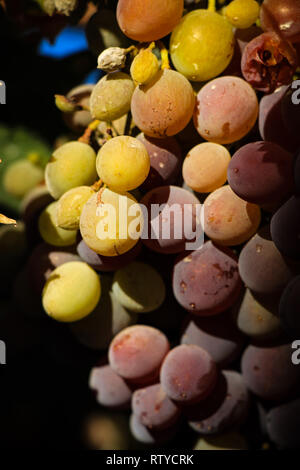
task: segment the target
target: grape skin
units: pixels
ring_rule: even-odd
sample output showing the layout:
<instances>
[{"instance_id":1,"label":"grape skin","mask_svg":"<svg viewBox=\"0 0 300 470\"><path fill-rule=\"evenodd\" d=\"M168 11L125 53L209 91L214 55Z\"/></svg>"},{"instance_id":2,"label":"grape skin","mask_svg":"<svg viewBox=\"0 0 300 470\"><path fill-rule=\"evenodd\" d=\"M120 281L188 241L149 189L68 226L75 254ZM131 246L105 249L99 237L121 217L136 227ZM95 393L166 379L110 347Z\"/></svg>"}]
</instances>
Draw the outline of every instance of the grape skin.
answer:
<instances>
[{"instance_id":1,"label":"grape skin","mask_svg":"<svg viewBox=\"0 0 300 470\"><path fill-rule=\"evenodd\" d=\"M185 128L192 116L195 103L194 93L192 87L186 78L174 70L169 70L165 69L158 72L153 81L149 84L142 87L137 87L133 94L131 104L131 110L134 122L141 131L148 136L156 138L163 138L175 135Z\"/></svg>"},{"instance_id":2,"label":"grape skin","mask_svg":"<svg viewBox=\"0 0 300 470\"><path fill-rule=\"evenodd\" d=\"M101 286L99 278L94 270L85 263L81 262L73 261L60 266L53 271L47 281L43 290L42 300L44 309L48 315L58 321L65 322L71 322L79 320L90 314L96 306L100 298L101 292Z\"/></svg>"},{"instance_id":3,"label":"grape skin","mask_svg":"<svg viewBox=\"0 0 300 470\"><path fill-rule=\"evenodd\" d=\"M143 183L149 174L150 166L150 159L146 148L140 140L129 136L118 136L107 141L101 148L97 156L96 162L96 166L99 178L113 190L123 192L135 189Z\"/></svg>"},{"instance_id":4,"label":"grape skin","mask_svg":"<svg viewBox=\"0 0 300 470\"><path fill-rule=\"evenodd\" d=\"M111 408L128 408L130 404L132 393L131 389L122 378L113 371L109 365L98 367L94 367L91 371L89 378L89 387L96 392L97 401L100 405Z\"/></svg>"},{"instance_id":5,"label":"grape skin","mask_svg":"<svg viewBox=\"0 0 300 470\"><path fill-rule=\"evenodd\" d=\"M58 204L57 200L47 206L42 212L39 217L38 224L39 232L41 236L45 242L51 245L60 247L73 245L76 241L77 230L66 230L57 226L57 221L56 217Z\"/></svg>"},{"instance_id":6,"label":"grape skin","mask_svg":"<svg viewBox=\"0 0 300 470\"><path fill-rule=\"evenodd\" d=\"M286 331L292 336L298 335L300 332L299 309L300 308L299 295L300 280L300 276L297 276L291 280L284 290L280 300L279 309L279 314L281 322Z\"/></svg>"},{"instance_id":7,"label":"grape skin","mask_svg":"<svg viewBox=\"0 0 300 470\"><path fill-rule=\"evenodd\" d=\"M215 79L202 87L197 96L196 105L194 113L194 125L201 136L208 141L220 144L227 144L235 142L246 136L255 124L258 116L258 102L256 94L250 85L244 80L238 77L224 76Z\"/></svg>"},{"instance_id":8,"label":"grape skin","mask_svg":"<svg viewBox=\"0 0 300 470\"><path fill-rule=\"evenodd\" d=\"M45 174L46 185L51 195L56 199L58 199L67 191L78 186L86 185L90 185L94 183L97 177L96 168L96 155L92 147L82 142L75 141L73 142L69 142L61 146L55 151L46 167Z\"/></svg>"},{"instance_id":9,"label":"grape skin","mask_svg":"<svg viewBox=\"0 0 300 470\"><path fill-rule=\"evenodd\" d=\"M58 200L56 218L58 226L67 230L77 230L79 227L79 222L81 213L84 205L88 200L94 193L93 189L89 187L85 186L79 186L68 191Z\"/></svg>"},{"instance_id":10,"label":"grape skin","mask_svg":"<svg viewBox=\"0 0 300 470\"><path fill-rule=\"evenodd\" d=\"M33 188L43 181L44 177L44 173L42 168L26 159L22 159L15 162L9 165L4 174L3 181L3 185L5 190L10 194L16 197L21 198L27 194Z\"/></svg>"}]
</instances>

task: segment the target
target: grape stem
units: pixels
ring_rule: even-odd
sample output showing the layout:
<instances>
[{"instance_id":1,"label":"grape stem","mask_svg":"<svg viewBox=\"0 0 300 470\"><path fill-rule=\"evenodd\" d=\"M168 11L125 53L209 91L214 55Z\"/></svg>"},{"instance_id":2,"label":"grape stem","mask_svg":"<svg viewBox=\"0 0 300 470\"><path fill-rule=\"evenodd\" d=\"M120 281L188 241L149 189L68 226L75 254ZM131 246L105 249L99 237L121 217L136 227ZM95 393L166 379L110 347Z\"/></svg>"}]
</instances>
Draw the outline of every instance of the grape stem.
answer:
<instances>
[{"instance_id":1,"label":"grape stem","mask_svg":"<svg viewBox=\"0 0 300 470\"><path fill-rule=\"evenodd\" d=\"M171 68L170 66L168 50L162 41L157 41L157 44L160 50L161 58L161 68L162 70Z\"/></svg>"},{"instance_id":2,"label":"grape stem","mask_svg":"<svg viewBox=\"0 0 300 470\"><path fill-rule=\"evenodd\" d=\"M96 181L91 187L92 190L96 192L98 192L100 189L103 183L104 182L100 179Z\"/></svg>"},{"instance_id":3,"label":"grape stem","mask_svg":"<svg viewBox=\"0 0 300 470\"><path fill-rule=\"evenodd\" d=\"M208 11L216 12L216 0L208 0Z\"/></svg>"},{"instance_id":4,"label":"grape stem","mask_svg":"<svg viewBox=\"0 0 300 470\"><path fill-rule=\"evenodd\" d=\"M78 138L78 142L80 142L88 144L90 143L90 141L92 134L97 128L100 122L100 120L93 120L88 126L85 130L83 135L82 136Z\"/></svg>"},{"instance_id":5,"label":"grape stem","mask_svg":"<svg viewBox=\"0 0 300 470\"><path fill-rule=\"evenodd\" d=\"M3 224L15 224L16 226L16 220L12 219L9 218L2 214L0 214L0 223Z\"/></svg>"},{"instance_id":6,"label":"grape stem","mask_svg":"<svg viewBox=\"0 0 300 470\"><path fill-rule=\"evenodd\" d=\"M101 198L102 195L107 186L108 185L104 184L99 191L97 195L97 205L99 205L103 203L102 199Z\"/></svg>"}]
</instances>

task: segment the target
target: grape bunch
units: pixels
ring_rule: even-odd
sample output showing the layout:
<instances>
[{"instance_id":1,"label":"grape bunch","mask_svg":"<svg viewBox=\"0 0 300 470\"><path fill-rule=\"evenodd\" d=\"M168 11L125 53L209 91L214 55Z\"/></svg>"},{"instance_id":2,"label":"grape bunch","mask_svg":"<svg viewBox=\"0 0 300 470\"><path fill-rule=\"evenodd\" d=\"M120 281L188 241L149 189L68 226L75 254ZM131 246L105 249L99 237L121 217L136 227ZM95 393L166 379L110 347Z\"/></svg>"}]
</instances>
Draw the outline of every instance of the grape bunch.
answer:
<instances>
[{"instance_id":1,"label":"grape bunch","mask_svg":"<svg viewBox=\"0 0 300 470\"><path fill-rule=\"evenodd\" d=\"M101 4L85 26L88 41L102 75L95 85L77 84L67 95L55 95L55 101L72 136L56 146L44 170L28 159L10 166L3 179L6 190L22 199L22 217L31 253L16 283L23 284L22 294L18 291L15 301L32 322L47 318L54 330L64 323L73 340L94 358L88 365L90 387L95 393L95 402L109 410L103 419L116 438L115 410L119 411L123 428L125 416L136 445L169 445L186 432L192 449L299 448L300 367L292 362L292 343L300 332L299 288L300 270L300 105L294 100L300 63L300 0L232 0L217 11L215 1L195 3L178 0L118 0L116 9ZM0 228L0 248L8 259L19 258L7 244L8 235L20 238L20 222ZM97 446L96 430L102 421L92 417L88 425L89 446ZM123 447L111 437L111 446Z\"/></svg>"}]
</instances>

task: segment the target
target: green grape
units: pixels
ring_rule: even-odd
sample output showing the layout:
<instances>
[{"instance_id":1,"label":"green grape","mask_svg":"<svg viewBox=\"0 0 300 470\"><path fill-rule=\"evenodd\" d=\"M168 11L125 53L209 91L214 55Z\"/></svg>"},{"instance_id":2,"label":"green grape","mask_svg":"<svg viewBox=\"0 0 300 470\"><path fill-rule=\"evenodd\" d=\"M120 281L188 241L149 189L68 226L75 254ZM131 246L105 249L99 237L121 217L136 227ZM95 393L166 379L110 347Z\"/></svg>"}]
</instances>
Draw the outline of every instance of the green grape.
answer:
<instances>
[{"instance_id":1,"label":"green grape","mask_svg":"<svg viewBox=\"0 0 300 470\"><path fill-rule=\"evenodd\" d=\"M207 81L221 74L229 64L232 58L234 50L234 36L232 26L220 15L214 12L200 9L191 12L184 16L179 24L174 30L171 37L170 48L172 61L176 69L190 80L195 81Z\"/></svg>"},{"instance_id":2,"label":"green grape","mask_svg":"<svg viewBox=\"0 0 300 470\"><path fill-rule=\"evenodd\" d=\"M165 299L165 285L159 273L152 266L138 262L133 262L128 265L116 271L113 282L112 290L117 300L127 309L134 312L141 313L150 312L159 308Z\"/></svg>"},{"instance_id":3,"label":"green grape","mask_svg":"<svg viewBox=\"0 0 300 470\"><path fill-rule=\"evenodd\" d=\"M149 174L150 168L150 158L144 144L137 139L129 136L119 136L111 139L103 145L98 154L96 162L96 166L98 174L101 180L113 190L123 192L135 189L143 183Z\"/></svg>"},{"instance_id":4,"label":"green grape","mask_svg":"<svg viewBox=\"0 0 300 470\"><path fill-rule=\"evenodd\" d=\"M95 161L96 163L96 155L92 147L84 143L76 141L72 141L65 144L56 149L46 167L45 174L45 178L48 189L51 195L56 199L60 198L65 192L72 188L83 185L90 185L94 183L97 177Z\"/></svg>"},{"instance_id":5,"label":"green grape","mask_svg":"<svg viewBox=\"0 0 300 470\"><path fill-rule=\"evenodd\" d=\"M106 188L93 195L84 206L80 219L80 230L83 239L88 246L97 253L104 256L117 256L126 252L135 246L137 242L143 227L143 218L141 208L131 194L114 192Z\"/></svg>"},{"instance_id":6,"label":"green grape","mask_svg":"<svg viewBox=\"0 0 300 470\"><path fill-rule=\"evenodd\" d=\"M47 281L43 290L42 299L43 307L48 315L58 321L65 322L71 322L79 320L85 317L91 313L99 302L101 291L101 286L99 277L95 271L86 263L79 261L73 261L60 266L53 271Z\"/></svg>"},{"instance_id":7,"label":"green grape","mask_svg":"<svg viewBox=\"0 0 300 470\"><path fill-rule=\"evenodd\" d=\"M74 244L76 240L77 230L66 230L57 226L57 212L58 202L56 201L47 206L43 211L40 216L38 222L38 226L40 234L44 241L49 244L55 246L68 246Z\"/></svg>"},{"instance_id":8,"label":"green grape","mask_svg":"<svg viewBox=\"0 0 300 470\"><path fill-rule=\"evenodd\" d=\"M93 188L86 186L81 186L79 187L73 188L68 191L58 200L57 205L57 210L56 217L57 225L61 228L68 230L77 230L79 227L79 222L81 213L84 205L88 200L94 193Z\"/></svg>"},{"instance_id":9,"label":"green grape","mask_svg":"<svg viewBox=\"0 0 300 470\"><path fill-rule=\"evenodd\" d=\"M4 189L10 194L20 198L27 194L30 190L43 181L44 177L44 172L42 168L38 165L34 163L27 159L24 159L17 161L8 166L7 170L5 172L3 180Z\"/></svg>"},{"instance_id":10,"label":"green grape","mask_svg":"<svg viewBox=\"0 0 300 470\"><path fill-rule=\"evenodd\" d=\"M91 94L90 101L90 109L93 117L100 120L110 122L119 118L129 112L132 96L135 87L131 78L128 74L121 72L116 72L108 74L102 78L100 80L95 86Z\"/></svg>"},{"instance_id":11,"label":"green grape","mask_svg":"<svg viewBox=\"0 0 300 470\"><path fill-rule=\"evenodd\" d=\"M233 0L225 9L225 15L228 21L234 26L239 29L246 29L250 27L255 23L259 16L260 11L260 7L258 3L254 0Z\"/></svg>"}]
</instances>

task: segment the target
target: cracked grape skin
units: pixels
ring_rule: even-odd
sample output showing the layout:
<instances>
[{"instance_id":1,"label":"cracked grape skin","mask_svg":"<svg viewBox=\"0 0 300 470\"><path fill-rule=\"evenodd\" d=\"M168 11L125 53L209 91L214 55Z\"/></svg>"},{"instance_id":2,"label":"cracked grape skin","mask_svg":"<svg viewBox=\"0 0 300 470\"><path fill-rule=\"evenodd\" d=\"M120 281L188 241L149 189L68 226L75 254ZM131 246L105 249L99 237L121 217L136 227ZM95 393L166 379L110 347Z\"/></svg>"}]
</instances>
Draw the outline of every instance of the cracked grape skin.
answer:
<instances>
[{"instance_id":1,"label":"cracked grape skin","mask_svg":"<svg viewBox=\"0 0 300 470\"><path fill-rule=\"evenodd\" d=\"M237 299L243 286L239 275L237 259L231 249L217 247L210 241L205 243L201 249L193 252L185 253L179 256L175 263L173 273L173 290L175 297L182 307L193 314L203 316L215 315L229 308Z\"/></svg>"}]
</instances>

